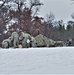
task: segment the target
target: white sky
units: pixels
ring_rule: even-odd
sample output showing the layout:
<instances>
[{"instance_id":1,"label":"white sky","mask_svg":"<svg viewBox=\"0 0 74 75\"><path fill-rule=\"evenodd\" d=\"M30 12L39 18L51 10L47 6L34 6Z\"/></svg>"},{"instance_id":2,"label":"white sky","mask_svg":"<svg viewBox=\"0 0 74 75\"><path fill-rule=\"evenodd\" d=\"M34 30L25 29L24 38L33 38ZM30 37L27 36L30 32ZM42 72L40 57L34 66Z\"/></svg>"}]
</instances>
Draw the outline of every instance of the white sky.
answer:
<instances>
[{"instance_id":1,"label":"white sky","mask_svg":"<svg viewBox=\"0 0 74 75\"><path fill-rule=\"evenodd\" d=\"M50 10L55 16L56 20L61 20L61 19L65 21L63 22L66 22L70 20L72 20L71 15L74 11L74 4L71 3L74 3L70 0L41 0L39 1L43 2L44 5L41 7L40 12L39 14L44 17L47 16L45 15L50 13Z\"/></svg>"}]
</instances>

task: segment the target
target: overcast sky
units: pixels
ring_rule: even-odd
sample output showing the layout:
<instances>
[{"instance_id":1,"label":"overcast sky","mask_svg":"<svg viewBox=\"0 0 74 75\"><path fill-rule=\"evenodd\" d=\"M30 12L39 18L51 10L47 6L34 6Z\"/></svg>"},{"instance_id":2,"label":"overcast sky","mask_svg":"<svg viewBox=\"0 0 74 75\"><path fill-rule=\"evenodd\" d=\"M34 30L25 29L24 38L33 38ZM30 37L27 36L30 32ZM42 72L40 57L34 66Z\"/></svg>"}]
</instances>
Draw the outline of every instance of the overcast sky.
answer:
<instances>
[{"instance_id":1,"label":"overcast sky","mask_svg":"<svg viewBox=\"0 0 74 75\"><path fill-rule=\"evenodd\" d=\"M45 15L50 13L50 10L55 16L56 20L61 20L61 19L65 21L63 22L66 22L70 20L72 20L71 15L74 11L74 4L71 3L74 3L70 0L41 0L39 1L43 2L44 5L41 7L40 12L39 14L44 17L45 17Z\"/></svg>"}]
</instances>

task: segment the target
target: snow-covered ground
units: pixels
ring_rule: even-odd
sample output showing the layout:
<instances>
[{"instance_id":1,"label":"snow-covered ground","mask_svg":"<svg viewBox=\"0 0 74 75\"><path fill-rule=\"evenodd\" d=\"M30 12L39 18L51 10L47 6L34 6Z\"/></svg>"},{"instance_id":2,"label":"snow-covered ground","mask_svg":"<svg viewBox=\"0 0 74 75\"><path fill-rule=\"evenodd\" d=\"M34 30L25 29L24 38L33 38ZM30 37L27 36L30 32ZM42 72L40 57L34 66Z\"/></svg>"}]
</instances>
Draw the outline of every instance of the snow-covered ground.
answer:
<instances>
[{"instance_id":1,"label":"snow-covered ground","mask_svg":"<svg viewBox=\"0 0 74 75\"><path fill-rule=\"evenodd\" d=\"M55 47L53 48L33 48L17 49L0 49L0 74L74 74L74 47Z\"/></svg>"}]
</instances>

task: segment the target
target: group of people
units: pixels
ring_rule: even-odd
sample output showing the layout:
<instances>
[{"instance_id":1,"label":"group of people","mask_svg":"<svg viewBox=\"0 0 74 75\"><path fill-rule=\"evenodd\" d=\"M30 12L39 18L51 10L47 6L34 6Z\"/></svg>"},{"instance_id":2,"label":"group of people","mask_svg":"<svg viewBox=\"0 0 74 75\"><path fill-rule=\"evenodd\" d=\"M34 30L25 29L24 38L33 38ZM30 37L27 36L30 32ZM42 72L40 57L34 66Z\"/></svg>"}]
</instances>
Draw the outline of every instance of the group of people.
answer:
<instances>
[{"instance_id":1,"label":"group of people","mask_svg":"<svg viewBox=\"0 0 74 75\"><path fill-rule=\"evenodd\" d=\"M67 41L66 44L62 43L64 42L62 41L55 41L46 37L41 34L40 34L35 37L31 36L33 35L28 33L25 31L20 30L22 29L18 30L17 30L13 28L10 29L11 34L9 38L8 39L4 39L2 42L2 48L7 48L11 47L16 48L23 48L36 47L51 47L55 46L53 47L58 46L62 46L63 44L65 45L68 46L73 46L72 40L70 37Z\"/></svg>"},{"instance_id":2,"label":"group of people","mask_svg":"<svg viewBox=\"0 0 74 75\"><path fill-rule=\"evenodd\" d=\"M11 33L11 36L7 39L3 40L2 44L2 48L7 48L11 47L16 48L25 48L32 47L36 47L36 41L34 37L33 38L32 34L28 34L25 30L24 32L21 30L16 30L13 28L10 29Z\"/></svg>"}]
</instances>

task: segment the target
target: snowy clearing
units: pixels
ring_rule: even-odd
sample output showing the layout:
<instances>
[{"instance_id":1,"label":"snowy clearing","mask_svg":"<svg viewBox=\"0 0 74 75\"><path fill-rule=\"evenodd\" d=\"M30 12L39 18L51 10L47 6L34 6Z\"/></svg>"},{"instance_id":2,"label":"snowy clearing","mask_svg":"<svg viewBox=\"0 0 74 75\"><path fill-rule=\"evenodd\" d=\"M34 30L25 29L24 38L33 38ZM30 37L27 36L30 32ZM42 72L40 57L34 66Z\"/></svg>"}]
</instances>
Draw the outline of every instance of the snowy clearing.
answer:
<instances>
[{"instance_id":1,"label":"snowy clearing","mask_svg":"<svg viewBox=\"0 0 74 75\"><path fill-rule=\"evenodd\" d=\"M52 48L33 48L17 49L0 49L0 74L73 74L74 72L74 47L56 47Z\"/></svg>"}]
</instances>

